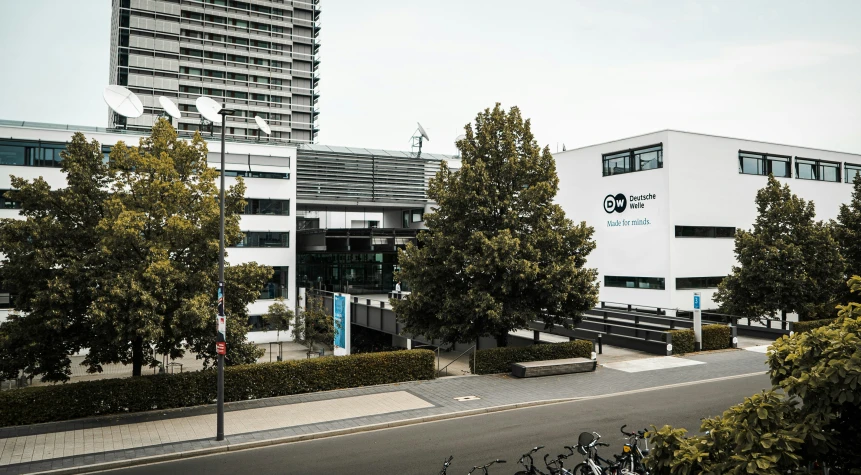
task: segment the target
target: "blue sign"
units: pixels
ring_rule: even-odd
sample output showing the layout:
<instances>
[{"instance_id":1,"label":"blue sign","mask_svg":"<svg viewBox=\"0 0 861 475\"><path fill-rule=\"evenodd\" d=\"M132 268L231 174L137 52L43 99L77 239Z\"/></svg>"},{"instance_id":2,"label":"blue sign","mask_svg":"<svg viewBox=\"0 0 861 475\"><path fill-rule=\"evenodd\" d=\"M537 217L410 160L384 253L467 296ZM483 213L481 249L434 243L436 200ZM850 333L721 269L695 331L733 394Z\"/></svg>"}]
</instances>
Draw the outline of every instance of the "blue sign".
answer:
<instances>
[{"instance_id":1,"label":"blue sign","mask_svg":"<svg viewBox=\"0 0 861 475\"><path fill-rule=\"evenodd\" d=\"M701 307L701 297L699 294L695 294L694 297L694 308L695 310L699 310Z\"/></svg>"},{"instance_id":2,"label":"blue sign","mask_svg":"<svg viewBox=\"0 0 861 475\"><path fill-rule=\"evenodd\" d=\"M345 310L345 306L346 300L344 296L340 295L334 295L334 319L335 329L334 346L342 348L346 348L346 333Z\"/></svg>"}]
</instances>

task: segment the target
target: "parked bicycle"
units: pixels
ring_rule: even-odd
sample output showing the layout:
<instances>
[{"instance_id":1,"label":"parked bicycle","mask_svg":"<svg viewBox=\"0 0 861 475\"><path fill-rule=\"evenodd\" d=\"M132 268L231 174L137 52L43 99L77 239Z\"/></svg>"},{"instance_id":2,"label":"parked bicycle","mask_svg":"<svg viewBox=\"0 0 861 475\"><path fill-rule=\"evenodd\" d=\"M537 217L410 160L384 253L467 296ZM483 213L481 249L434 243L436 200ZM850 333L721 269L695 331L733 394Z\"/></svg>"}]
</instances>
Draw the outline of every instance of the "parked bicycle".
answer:
<instances>
[{"instance_id":1,"label":"parked bicycle","mask_svg":"<svg viewBox=\"0 0 861 475\"><path fill-rule=\"evenodd\" d=\"M634 432L627 432L624 430L627 425L623 425L619 430L628 438L627 442L623 447L623 452L621 456L616 456L617 461L619 462L620 468L632 473L643 475L648 475L649 473L643 464L643 460L649 451L647 447L641 449L640 444L646 441L645 436L646 430Z\"/></svg>"},{"instance_id":2,"label":"parked bicycle","mask_svg":"<svg viewBox=\"0 0 861 475\"><path fill-rule=\"evenodd\" d=\"M574 455L574 447L566 446L564 447L570 451L569 455L562 454L558 455L556 459L550 460L548 461L549 454L545 454L544 461L551 475L572 475L575 473L565 468L564 467L563 461L572 455Z\"/></svg>"},{"instance_id":3,"label":"parked bicycle","mask_svg":"<svg viewBox=\"0 0 861 475\"><path fill-rule=\"evenodd\" d=\"M519 459L517 463L523 465L524 469L515 473L515 475L548 475L540 470L534 466L534 461L532 455L540 450L544 448L544 446L535 446L531 451L527 453L522 455Z\"/></svg>"},{"instance_id":4,"label":"parked bicycle","mask_svg":"<svg viewBox=\"0 0 861 475\"><path fill-rule=\"evenodd\" d=\"M504 460L497 459L483 466L474 466L467 475L470 475L477 470L483 470L483 475L489 475L488 468L494 464L497 463L506 463L506 461Z\"/></svg>"},{"instance_id":5,"label":"parked bicycle","mask_svg":"<svg viewBox=\"0 0 861 475\"><path fill-rule=\"evenodd\" d=\"M453 456L449 456L444 462L442 470L440 471L438 475L447 475L447 470L450 465L452 460L453 460Z\"/></svg>"},{"instance_id":6,"label":"parked bicycle","mask_svg":"<svg viewBox=\"0 0 861 475\"><path fill-rule=\"evenodd\" d=\"M571 471L574 475L614 475L618 473L624 473L619 470L619 464L610 462L610 461L599 456L597 452L597 447L609 447L609 444L599 442L601 436L596 432L582 432L578 438L578 444L574 447L567 447L571 453L569 454L574 456L574 450L583 455L584 461L574 467Z\"/></svg>"}]
</instances>

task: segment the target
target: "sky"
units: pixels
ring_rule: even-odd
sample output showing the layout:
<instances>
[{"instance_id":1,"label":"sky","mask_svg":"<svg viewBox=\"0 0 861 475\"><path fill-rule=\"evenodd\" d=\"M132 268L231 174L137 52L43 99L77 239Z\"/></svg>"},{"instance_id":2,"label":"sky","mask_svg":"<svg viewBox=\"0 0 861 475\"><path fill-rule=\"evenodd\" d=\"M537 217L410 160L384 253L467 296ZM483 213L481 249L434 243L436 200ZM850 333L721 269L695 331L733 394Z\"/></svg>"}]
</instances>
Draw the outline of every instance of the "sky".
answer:
<instances>
[{"instance_id":1,"label":"sky","mask_svg":"<svg viewBox=\"0 0 861 475\"><path fill-rule=\"evenodd\" d=\"M407 151L419 121L431 137L423 149L428 152L455 153L454 140L477 113L500 102L506 109L517 105L530 120L537 141L555 151L564 145L569 149L669 128L696 132L850 152L861 153L861 40L860 1L732 0L707 1L641 0L545 0L534 2L502 0L322 0L319 143ZM0 119L106 126L108 114L100 92L108 80L111 0L3 0L0 9Z\"/></svg>"}]
</instances>

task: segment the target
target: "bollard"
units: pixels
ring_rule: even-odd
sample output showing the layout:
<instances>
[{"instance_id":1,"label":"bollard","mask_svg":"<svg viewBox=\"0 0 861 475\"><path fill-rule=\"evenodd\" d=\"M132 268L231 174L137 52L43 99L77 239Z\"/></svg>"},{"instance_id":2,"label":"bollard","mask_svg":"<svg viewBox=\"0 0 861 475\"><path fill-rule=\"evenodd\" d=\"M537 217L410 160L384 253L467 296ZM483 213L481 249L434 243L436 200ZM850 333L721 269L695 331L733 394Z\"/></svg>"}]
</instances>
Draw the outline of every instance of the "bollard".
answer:
<instances>
[{"instance_id":1,"label":"bollard","mask_svg":"<svg viewBox=\"0 0 861 475\"><path fill-rule=\"evenodd\" d=\"M602 336L600 333L598 336L598 354L603 354L602 343Z\"/></svg>"}]
</instances>

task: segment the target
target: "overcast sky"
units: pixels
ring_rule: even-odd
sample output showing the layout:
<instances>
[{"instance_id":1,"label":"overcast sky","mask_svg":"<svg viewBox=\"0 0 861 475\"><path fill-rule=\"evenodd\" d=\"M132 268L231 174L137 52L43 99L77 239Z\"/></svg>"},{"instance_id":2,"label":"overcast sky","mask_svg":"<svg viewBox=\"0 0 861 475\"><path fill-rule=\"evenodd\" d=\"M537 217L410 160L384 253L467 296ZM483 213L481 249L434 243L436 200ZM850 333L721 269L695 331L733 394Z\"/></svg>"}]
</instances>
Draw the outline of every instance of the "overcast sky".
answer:
<instances>
[{"instance_id":1,"label":"overcast sky","mask_svg":"<svg viewBox=\"0 0 861 475\"><path fill-rule=\"evenodd\" d=\"M505 107L517 105L532 122L538 143L571 148L668 128L861 153L861 1L723 0L718 1L546 0L532 2L500 0L324 0L321 32L320 143L404 150L419 120L431 136L424 150L452 154L454 139L479 111L500 101ZM0 8L0 119L107 126L107 109L100 94L109 74L110 0L2 0Z\"/></svg>"}]
</instances>

